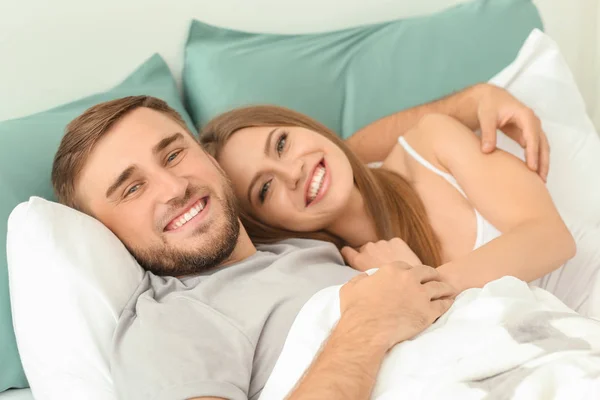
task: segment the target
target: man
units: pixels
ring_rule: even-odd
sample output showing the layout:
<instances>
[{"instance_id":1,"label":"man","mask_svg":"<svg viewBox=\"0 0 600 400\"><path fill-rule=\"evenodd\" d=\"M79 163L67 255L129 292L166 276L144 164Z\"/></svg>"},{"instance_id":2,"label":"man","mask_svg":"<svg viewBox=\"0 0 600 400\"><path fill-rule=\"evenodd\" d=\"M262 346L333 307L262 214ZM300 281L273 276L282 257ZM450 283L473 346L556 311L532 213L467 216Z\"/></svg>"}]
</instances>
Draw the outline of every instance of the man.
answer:
<instances>
[{"instance_id":1,"label":"man","mask_svg":"<svg viewBox=\"0 0 600 400\"><path fill-rule=\"evenodd\" d=\"M276 362L292 322L304 303L321 288L346 283L340 292L341 317L323 349L289 398L368 399L384 355L392 346L421 332L450 307L455 290L439 280L436 270L426 266L411 267L399 262L384 265L371 277L346 268L337 250L330 244L314 241L292 240L256 250L237 218L232 190L216 162L204 152L187 129L180 116L159 99L138 95L93 106L69 125L53 162L52 181L59 200L100 220L117 235L148 272L121 316L115 334L111 359L114 382L121 399L257 399ZM502 108L522 117L511 120L531 125L540 122L520 103L501 91L499 106L486 114L497 120L508 121L500 116ZM472 102L472 113L462 111L472 119L482 102ZM539 143L541 132L527 132L537 138L529 143ZM432 104L431 112L443 103Z\"/></svg>"}]
</instances>

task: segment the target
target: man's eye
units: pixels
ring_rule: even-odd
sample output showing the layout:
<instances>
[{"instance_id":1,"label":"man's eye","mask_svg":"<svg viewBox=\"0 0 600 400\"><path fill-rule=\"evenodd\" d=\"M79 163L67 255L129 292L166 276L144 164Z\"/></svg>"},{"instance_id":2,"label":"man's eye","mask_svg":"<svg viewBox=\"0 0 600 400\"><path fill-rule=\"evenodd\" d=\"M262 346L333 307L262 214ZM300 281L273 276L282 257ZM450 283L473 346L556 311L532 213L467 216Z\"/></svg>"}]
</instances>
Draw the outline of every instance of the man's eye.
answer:
<instances>
[{"instance_id":1,"label":"man's eye","mask_svg":"<svg viewBox=\"0 0 600 400\"><path fill-rule=\"evenodd\" d=\"M264 202L269 189L272 181L267 181L261 188L259 194L259 199L261 204L265 203Z\"/></svg>"},{"instance_id":2,"label":"man's eye","mask_svg":"<svg viewBox=\"0 0 600 400\"><path fill-rule=\"evenodd\" d=\"M283 132L279 138L276 144L276 150L278 154L280 156L285 148L285 147L287 140L288 134L287 132Z\"/></svg>"},{"instance_id":3,"label":"man's eye","mask_svg":"<svg viewBox=\"0 0 600 400\"><path fill-rule=\"evenodd\" d=\"M125 194L125 197L127 197L133 194L138 191L141 186L141 184L136 184L128 189Z\"/></svg>"},{"instance_id":4,"label":"man's eye","mask_svg":"<svg viewBox=\"0 0 600 400\"><path fill-rule=\"evenodd\" d=\"M167 159L167 163L170 163L176 159L181 152L182 151L177 151L170 154Z\"/></svg>"}]
</instances>

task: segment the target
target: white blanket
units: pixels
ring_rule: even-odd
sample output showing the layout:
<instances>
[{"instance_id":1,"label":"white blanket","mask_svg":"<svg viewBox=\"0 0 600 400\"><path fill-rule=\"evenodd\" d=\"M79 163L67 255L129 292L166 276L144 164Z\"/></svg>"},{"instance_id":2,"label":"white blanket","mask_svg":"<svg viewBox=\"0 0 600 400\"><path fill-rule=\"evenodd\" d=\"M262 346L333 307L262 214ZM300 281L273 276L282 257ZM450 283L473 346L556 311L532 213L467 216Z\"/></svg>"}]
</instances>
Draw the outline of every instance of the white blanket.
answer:
<instances>
[{"instance_id":1,"label":"white blanket","mask_svg":"<svg viewBox=\"0 0 600 400\"><path fill-rule=\"evenodd\" d=\"M380 400L389 399L521 399L525 400L544 399L600 399L600 321L585 318L572 311L552 295L542 289L531 287L516 278L506 277L490 283L482 289L470 289L459 295L452 308L427 330L412 340L399 343L386 355L371 398ZM294 322L276 366L261 395L260 400L279 400L285 398L310 364L339 318L339 286L324 289L312 297L303 308Z\"/></svg>"}]
</instances>

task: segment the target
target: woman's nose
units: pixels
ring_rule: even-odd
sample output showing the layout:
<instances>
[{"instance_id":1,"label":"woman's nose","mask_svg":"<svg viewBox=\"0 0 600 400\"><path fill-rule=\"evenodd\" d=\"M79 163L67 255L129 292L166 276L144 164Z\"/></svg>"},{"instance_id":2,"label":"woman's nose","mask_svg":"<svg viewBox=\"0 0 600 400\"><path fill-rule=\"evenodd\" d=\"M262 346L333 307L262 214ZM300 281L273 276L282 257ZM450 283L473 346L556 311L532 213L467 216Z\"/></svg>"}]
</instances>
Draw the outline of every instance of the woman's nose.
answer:
<instances>
[{"instance_id":1,"label":"woman's nose","mask_svg":"<svg viewBox=\"0 0 600 400\"><path fill-rule=\"evenodd\" d=\"M297 159L290 162L285 163L281 169L281 174L286 184L291 190L295 190L301 183L302 179L304 175L304 164L301 159Z\"/></svg>"}]
</instances>

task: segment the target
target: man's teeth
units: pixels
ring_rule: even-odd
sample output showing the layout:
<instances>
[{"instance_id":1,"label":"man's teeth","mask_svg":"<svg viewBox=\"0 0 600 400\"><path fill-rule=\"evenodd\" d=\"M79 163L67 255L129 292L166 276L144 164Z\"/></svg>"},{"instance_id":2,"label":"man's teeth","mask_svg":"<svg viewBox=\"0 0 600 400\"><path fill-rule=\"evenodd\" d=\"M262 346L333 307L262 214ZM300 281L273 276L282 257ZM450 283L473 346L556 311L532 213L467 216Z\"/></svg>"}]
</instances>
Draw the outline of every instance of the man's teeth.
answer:
<instances>
[{"instance_id":1,"label":"man's teeth","mask_svg":"<svg viewBox=\"0 0 600 400\"><path fill-rule=\"evenodd\" d=\"M322 185L326 170L323 166L319 166L315 172L309 188L309 194L308 192L309 201L313 201L316 197Z\"/></svg>"},{"instance_id":2,"label":"man's teeth","mask_svg":"<svg viewBox=\"0 0 600 400\"><path fill-rule=\"evenodd\" d=\"M194 217L202 211L205 206L205 201L206 200L202 199L193 207L187 212L174 222L174 224L175 228L179 228L185 224Z\"/></svg>"}]
</instances>

